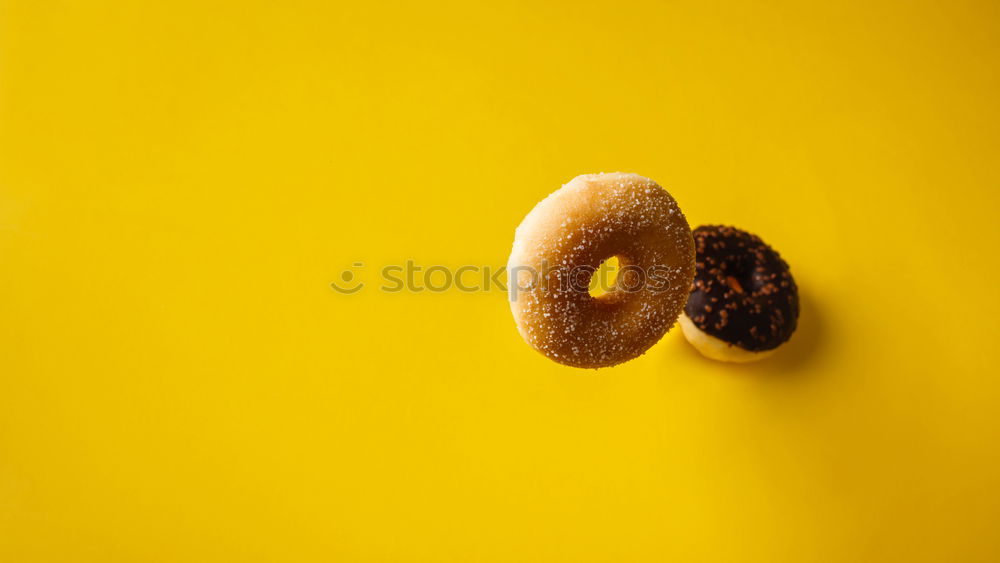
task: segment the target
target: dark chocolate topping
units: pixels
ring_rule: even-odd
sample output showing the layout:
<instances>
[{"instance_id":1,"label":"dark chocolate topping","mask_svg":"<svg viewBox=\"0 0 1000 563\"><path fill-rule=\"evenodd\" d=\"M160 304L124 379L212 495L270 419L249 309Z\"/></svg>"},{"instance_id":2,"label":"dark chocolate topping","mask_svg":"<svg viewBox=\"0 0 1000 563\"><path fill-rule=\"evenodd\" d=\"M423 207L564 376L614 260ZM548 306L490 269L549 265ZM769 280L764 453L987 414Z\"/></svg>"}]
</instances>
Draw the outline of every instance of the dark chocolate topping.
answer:
<instances>
[{"instance_id":1,"label":"dark chocolate topping","mask_svg":"<svg viewBox=\"0 0 1000 563\"><path fill-rule=\"evenodd\" d=\"M685 313L700 330L726 342L750 351L763 351L775 348L789 339L796 328L799 311L797 287L786 263L780 255L755 235L728 226L701 226L693 231L696 251L696 271Z\"/></svg>"}]
</instances>

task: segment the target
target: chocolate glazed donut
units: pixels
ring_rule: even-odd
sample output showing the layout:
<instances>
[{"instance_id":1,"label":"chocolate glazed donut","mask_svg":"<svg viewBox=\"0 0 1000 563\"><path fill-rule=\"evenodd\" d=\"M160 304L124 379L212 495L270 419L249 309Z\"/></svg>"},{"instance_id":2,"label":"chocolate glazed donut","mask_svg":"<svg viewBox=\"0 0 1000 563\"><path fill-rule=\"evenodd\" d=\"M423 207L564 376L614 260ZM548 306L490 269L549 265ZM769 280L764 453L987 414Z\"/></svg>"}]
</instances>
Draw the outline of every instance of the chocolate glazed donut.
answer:
<instances>
[{"instance_id":1,"label":"chocolate glazed donut","mask_svg":"<svg viewBox=\"0 0 1000 563\"><path fill-rule=\"evenodd\" d=\"M693 231L696 253L695 276L684 312L680 320L685 337L705 356L717 360L735 362L755 361L767 357L791 337L796 328L799 314L798 290L788 266L779 254L755 235L732 227L722 226L701 226Z\"/></svg>"}]
</instances>

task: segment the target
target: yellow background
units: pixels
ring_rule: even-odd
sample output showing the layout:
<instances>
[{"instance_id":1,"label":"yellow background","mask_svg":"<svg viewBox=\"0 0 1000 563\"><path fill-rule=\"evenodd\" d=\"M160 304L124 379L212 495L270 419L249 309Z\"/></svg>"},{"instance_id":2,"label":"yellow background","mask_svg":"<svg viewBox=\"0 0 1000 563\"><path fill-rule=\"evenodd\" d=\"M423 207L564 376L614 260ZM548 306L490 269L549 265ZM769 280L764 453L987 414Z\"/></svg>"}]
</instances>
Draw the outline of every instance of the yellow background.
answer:
<instances>
[{"instance_id":1,"label":"yellow background","mask_svg":"<svg viewBox=\"0 0 1000 563\"><path fill-rule=\"evenodd\" d=\"M997 371L1000 5L994 2L547 2L445 3L4 1L0 2L0 560L9 562L266 561L325 562L1000 561L1000 381ZM378 290L380 267L412 259L419 265L504 265L517 223L538 200L578 173L615 170L646 174L672 191L692 224L730 223L758 233L788 259L802 291L801 330L773 360L743 368L704 361L673 331L638 361L596 372L561 367L533 351L518 337L503 291L387 294ZM365 289L349 297L329 289L355 261Z\"/></svg>"}]
</instances>

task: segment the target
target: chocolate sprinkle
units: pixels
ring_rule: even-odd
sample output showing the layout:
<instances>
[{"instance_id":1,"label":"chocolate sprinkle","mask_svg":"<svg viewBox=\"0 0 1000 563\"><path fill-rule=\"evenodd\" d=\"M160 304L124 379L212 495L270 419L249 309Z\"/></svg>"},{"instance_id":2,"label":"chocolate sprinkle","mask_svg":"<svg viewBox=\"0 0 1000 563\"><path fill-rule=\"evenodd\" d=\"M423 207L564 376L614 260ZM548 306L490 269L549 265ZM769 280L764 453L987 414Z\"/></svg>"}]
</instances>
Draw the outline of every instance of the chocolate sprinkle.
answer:
<instances>
[{"instance_id":1,"label":"chocolate sprinkle","mask_svg":"<svg viewBox=\"0 0 1000 563\"><path fill-rule=\"evenodd\" d=\"M786 263L780 255L755 235L728 226L701 226L693 231L696 251L696 270L685 312L699 329L726 342L750 351L772 350L788 340L796 328L799 311L797 287Z\"/></svg>"}]
</instances>

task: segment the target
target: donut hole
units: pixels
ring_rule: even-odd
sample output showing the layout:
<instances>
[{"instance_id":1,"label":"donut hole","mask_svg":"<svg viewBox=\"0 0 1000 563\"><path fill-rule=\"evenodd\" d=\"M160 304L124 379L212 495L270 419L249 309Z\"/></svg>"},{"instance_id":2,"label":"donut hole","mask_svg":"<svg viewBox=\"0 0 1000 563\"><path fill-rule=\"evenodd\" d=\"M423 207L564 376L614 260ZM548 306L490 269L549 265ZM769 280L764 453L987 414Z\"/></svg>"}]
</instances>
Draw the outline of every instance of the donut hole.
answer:
<instances>
[{"instance_id":1,"label":"donut hole","mask_svg":"<svg viewBox=\"0 0 1000 563\"><path fill-rule=\"evenodd\" d=\"M724 279L729 289L741 295L747 293L749 288L753 282L752 276L741 276L727 275Z\"/></svg>"},{"instance_id":2,"label":"donut hole","mask_svg":"<svg viewBox=\"0 0 1000 563\"><path fill-rule=\"evenodd\" d=\"M720 265L716 278L717 282L721 284L725 291L730 292L735 295L749 295L754 293L758 282L755 278L755 269L756 263L743 257L738 256L736 257L729 257L728 260Z\"/></svg>"},{"instance_id":3,"label":"donut hole","mask_svg":"<svg viewBox=\"0 0 1000 563\"><path fill-rule=\"evenodd\" d=\"M619 272L622 265L620 257L616 256L612 256L603 261L594 272L590 280L589 287L589 293L591 297L598 298L614 291L616 287Z\"/></svg>"}]
</instances>

